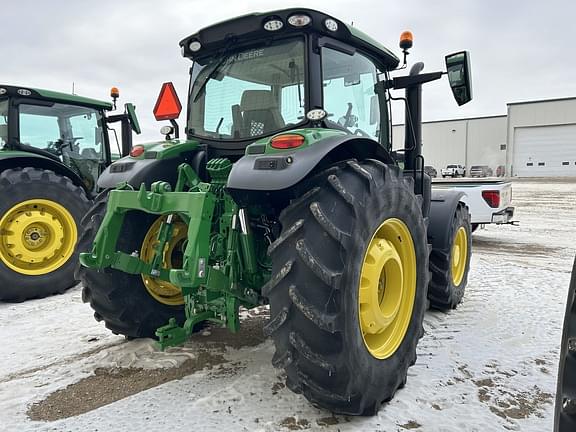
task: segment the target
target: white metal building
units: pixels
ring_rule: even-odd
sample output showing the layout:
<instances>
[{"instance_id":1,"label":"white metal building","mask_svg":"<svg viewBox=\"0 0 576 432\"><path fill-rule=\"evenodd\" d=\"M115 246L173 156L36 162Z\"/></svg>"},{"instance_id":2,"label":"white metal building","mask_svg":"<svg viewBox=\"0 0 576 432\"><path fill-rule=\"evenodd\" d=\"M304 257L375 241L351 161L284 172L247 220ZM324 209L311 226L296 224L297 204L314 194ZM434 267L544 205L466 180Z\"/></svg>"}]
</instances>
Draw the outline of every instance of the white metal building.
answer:
<instances>
[{"instance_id":1,"label":"white metal building","mask_svg":"<svg viewBox=\"0 0 576 432\"><path fill-rule=\"evenodd\" d=\"M559 99L513 103L508 104L508 128L507 137L508 145L507 165L511 167L511 172L513 176L528 177L551 176L576 176L576 98Z\"/></svg>"},{"instance_id":2,"label":"white metal building","mask_svg":"<svg viewBox=\"0 0 576 432\"><path fill-rule=\"evenodd\" d=\"M507 115L482 117L464 119L424 122L422 131L423 153L427 165L433 165L438 171L449 164L461 164L469 168L474 165L489 165L495 173L504 171L509 175L523 177L576 176L576 97L568 98L509 103ZM394 149L403 148L404 138L404 125L393 125Z\"/></svg>"}]
</instances>

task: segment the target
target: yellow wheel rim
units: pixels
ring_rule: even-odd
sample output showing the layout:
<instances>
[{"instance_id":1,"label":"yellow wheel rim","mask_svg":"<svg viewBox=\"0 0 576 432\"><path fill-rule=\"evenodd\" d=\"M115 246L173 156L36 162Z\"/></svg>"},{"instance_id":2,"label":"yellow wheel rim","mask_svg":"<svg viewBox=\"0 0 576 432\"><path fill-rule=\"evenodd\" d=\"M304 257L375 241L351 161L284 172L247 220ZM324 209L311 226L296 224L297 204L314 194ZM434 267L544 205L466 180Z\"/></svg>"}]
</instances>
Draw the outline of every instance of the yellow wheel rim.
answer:
<instances>
[{"instance_id":1,"label":"yellow wheel rim","mask_svg":"<svg viewBox=\"0 0 576 432\"><path fill-rule=\"evenodd\" d=\"M411 320L416 291L416 259L413 239L406 225L400 219L392 218L383 222L374 233L367 248L362 265L359 289L359 318L361 331L365 345L372 356L379 359L386 359L394 354L403 340Z\"/></svg>"},{"instance_id":2,"label":"yellow wheel rim","mask_svg":"<svg viewBox=\"0 0 576 432\"><path fill-rule=\"evenodd\" d=\"M466 229L464 227L460 227L457 231L452 249L451 266L452 281L455 286L459 286L462 281L465 272L468 252L468 242Z\"/></svg>"},{"instance_id":3,"label":"yellow wheel rim","mask_svg":"<svg viewBox=\"0 0 576 432\"><path fill-rule=\"evenodd\" d=\"M39 199L23 201L9 209L0 220L0 259L7 267L20 274L34 276L43 275L55 271L66 263L73 254L78 235L76 223L70 212L61 205L51 200Z\"/></svg>"},{"instance_id":4,"label":"yellow wheel rim","mask_svg":"<svg viewBox=\"0 0 576 432\"><path fill-rule=\"evenodd\" d=\"M162 262L163 268L169 269L175 267L182 268L182 247L187 238L187 225L177 217L174 217L173 224L172 237L167 243L163 253L163 257ZM171 306L175 306L184 304L184 299L181 290L169 282L147 275L142 274L142 280L149 294L155 299L161 303ZM141 249L141 259L148 263L152 262L154 255L161 223L166 220L167 216L164 216L157 219L152 225L148 231L143 241Z\"/></svg>"}]
</instances>

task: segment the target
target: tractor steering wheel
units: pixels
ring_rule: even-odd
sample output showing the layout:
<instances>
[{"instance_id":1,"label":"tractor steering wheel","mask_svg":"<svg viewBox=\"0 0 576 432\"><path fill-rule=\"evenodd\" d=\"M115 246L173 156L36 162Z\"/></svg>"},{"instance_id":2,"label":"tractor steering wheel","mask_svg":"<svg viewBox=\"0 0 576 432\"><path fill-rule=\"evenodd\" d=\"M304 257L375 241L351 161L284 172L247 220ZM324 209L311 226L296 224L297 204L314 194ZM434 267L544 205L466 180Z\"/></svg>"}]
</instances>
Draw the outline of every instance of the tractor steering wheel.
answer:
<instances>
[{"instance_id":1,"label":"tractor steering wheel","mask_svg":"<svg viewBox=\"0 0 576 432\"><path fill-rule=\"evenodd\" d=\"M69 147L71 151L75 151L74 147L78 140L84 139L84 137L72 137L68 140L59 139L55 141L49 141L48 143L47 150L59 156L63 154L64 147Z\"/></svg>"},{"instance_id":2,"label":"tractor steering wheel","mask_svg":"<svg viewBox=\"0 0 576 432\"><path fill-rule=\"evenodd\" d=\"M342 126L346 128L349 128L353 126L357 123L358 117L352 114L353 104L349 102L347 103L348 107L347 110L344 116L341 117L338 121L338 123Z\"/></svg>"},{"instance_id":3,"label":"tractor steering wheel","mask_svg":"<svg viewBox=\"0 0 576 432\"><path fill-rule=\"evenodd\" d=\"M49 141L47 146L47 150L52 153L58 156L62 155L62 150L65 145L65 142L61 139L59 139L55 141Z\"/></svg>"}]
</instances>

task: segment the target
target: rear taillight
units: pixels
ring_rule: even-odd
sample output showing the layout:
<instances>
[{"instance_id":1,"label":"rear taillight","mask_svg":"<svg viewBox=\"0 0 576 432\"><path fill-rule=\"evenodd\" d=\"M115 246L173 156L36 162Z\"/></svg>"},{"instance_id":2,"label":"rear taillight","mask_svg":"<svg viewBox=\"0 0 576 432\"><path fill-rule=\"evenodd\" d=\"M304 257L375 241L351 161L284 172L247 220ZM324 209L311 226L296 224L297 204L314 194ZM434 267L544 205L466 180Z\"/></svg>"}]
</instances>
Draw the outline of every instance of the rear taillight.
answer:
<instances>
[{"instance_id":1,"label":"rear taillight","mask_svg":"<svg viewBox=\"0 0 576 432\"><path fill-rule=\"evenodd\" d=\"M271 146L276 149L290 149L299 147L304 144L305 139L304 136L297 134L285 134L274 137L271 141Z\"/></svg>"},{"instance_id":2,"label":"rear taillight","mask_svg":"<svg viewBox=\"0 0 576 432\"><path fill-rule=\"evenodd\" d=\"M140 156L144 153L145 148L144 147L140 145L137 145L133 147L130 152L130 156L136 158Z\"/></svg>"},{"instance_id":3,"label":"rear taillight","mask_svg":"<svg viewBox=\"0 0 576 432\"><path fill-rule=\"evenodd\" d=\"M490 207L495 208L499 207L500 203L500 191L496 190L489 190L485 191L482 191L482 196L483 198Z\"/></svg>"}]
</instances>

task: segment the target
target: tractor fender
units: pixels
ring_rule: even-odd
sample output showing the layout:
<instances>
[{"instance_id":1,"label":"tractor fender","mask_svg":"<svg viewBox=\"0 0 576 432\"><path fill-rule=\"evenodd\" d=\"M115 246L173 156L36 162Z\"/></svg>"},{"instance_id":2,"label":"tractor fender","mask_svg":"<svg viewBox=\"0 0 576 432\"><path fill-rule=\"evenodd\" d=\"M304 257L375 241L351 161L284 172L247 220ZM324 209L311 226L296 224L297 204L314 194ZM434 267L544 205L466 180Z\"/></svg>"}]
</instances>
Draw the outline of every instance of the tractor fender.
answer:
<instances>
[{"instance_id":1,"label":"tractor fender","mask_svg":"<svg viewBox=\"0 0 576 432\"><path fill-rule=\"evenodd\" d=\"M32 167L33 168L50 170L63 177L67 177L77 186L82 187L89 196L91 195L91 191L87 190L86 186L83 182L81 177L73 170L60 162L42 155L27 152L13 151L8 151L6 152L0 152L0 171L8 169Z\"/></svg>"},{"instance_id":2,"label":"tractor fender","mask_svg":"<svg viewBox=\"0 0 576 432\"><path fill-rule=\"evenodd\" d=\"M372 139L351 135L344 135L325 138L302 150L295 149L276 153L245 155L235 163L228 178L227 186L234 196L236 192L247 191L277 191L289 188L297 184L312 172L322 162L334 163L340 161L354 158L360 160L368 158L380 159L387 163L393 163L389 154L382 146Z\"/></svg>"},{"instance_id":3,"label":"tractor fender","mask_svg":"<svg viewBox=\"0 0 576 432\"><path fill-rule=\"evenodd\" d=\"M467 196L464 192L446 189L438 190L433 189L431 193L431 198L429 218L428 237L428 242L432 245L433 249L445 250L451 247L450 231L453 217L460 202L466 205Z\"/></svg>"},{"instance_id":4,"label":"tractor fender","mask_svg":"<svg viewBox=\"0 0 576 432\"><path fill-rule=\"evenodd\" d=\"M143 182L148 189L154 181L165 181L174 186L176 182L178 174L178 166L182 163L189 163L197 172L201 171L202 164L197 160L205 157L205 151L183 152L176 157L165 159L138 159L127 156L116 161L108 167L100 176L98 180L98 187L101 189L107 189L114 188L121 183L126 183L138 189Z\"/></svg>"}]
</instances>

